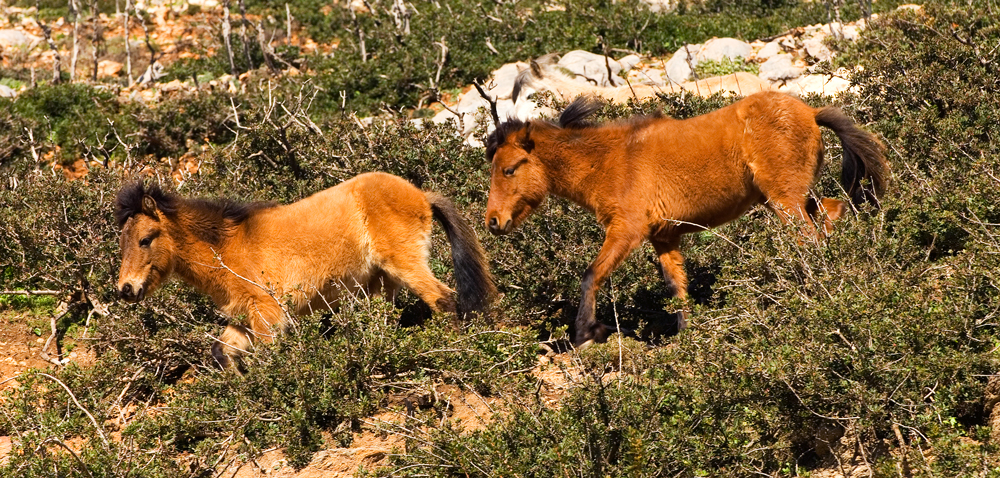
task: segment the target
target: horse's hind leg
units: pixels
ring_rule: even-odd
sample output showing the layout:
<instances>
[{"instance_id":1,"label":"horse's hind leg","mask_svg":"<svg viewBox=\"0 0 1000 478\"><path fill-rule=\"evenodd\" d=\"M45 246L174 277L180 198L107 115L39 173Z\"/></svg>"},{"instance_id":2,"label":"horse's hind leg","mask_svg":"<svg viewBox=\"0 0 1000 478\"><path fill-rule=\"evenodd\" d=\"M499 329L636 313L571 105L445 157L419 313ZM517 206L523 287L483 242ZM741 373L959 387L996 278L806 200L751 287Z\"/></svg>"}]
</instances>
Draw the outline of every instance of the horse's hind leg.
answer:
<instances>
[{"instance_id":1,"label":"horse's hind leg","mask_svg":"<svg viewBox=\"0 0 1000 478\"><path fill-rule=\"evenodd\" d=\"M798 226L804 237L817 238L817 230L807 208L807 196L810 184L810 179L803 177L774 178L770 176L763 178L759 176L754 179L766 199L766 205L777 214L780 219L787 224L793 224Z\"/></svg>"},{"instance_id":2,"label":"horse's hind leg","mask_svg":"<svg viewBox=\"0 0 1000 478\"><path fill-rule=\"evenodd\" d=\"M818 202L814 198L809 198L806 208L809 215L815 223L821 225L822 236L828 236L833 233L834 222L841 218L847 212L847 204L843 201L831 198L824 198Z\"/></svg>"},{"instance_id":3,"label":"horse's hind leg","mask_svg":"<svg viewBox=\"0 0 1000 478\"><path fill-rule=\"evenodd\" d=\"M683 264L684 260L679 251L680 237L676 236L664 241L658 240L650 240L659 259L664 279L668 287L673 289L674 297L685 301L687 297L687 279ZM682 310L678 312L677 327L678 332L687 327L687 310Z\"/></svg>"},{"instance_id":4,"label":"horse's hind leg","mask_svg":"<svg viewBox=\"0 0 1000 478\"><path fill-rule=\"evenodd\" d=\"M823 152L818 127L808 127L809 131L798 131L805 141L793 141L793 136L791 131L779 135L771 140L771 147L761 149L769 152L759 154L750 165L754 175L753 182L766 199L767 206L775 212L783 222L798 225L803 236L814 238L821 237L817 232L814 222L807 209L807 199L810 188L815 181L823 161Z\"/></svg>"},{"instance_id":5,"label":"horse's hind leg","mask_svg":"<svg viewBox=\"0 0 1000 478\"><path fill-rule=\"evenodd\" d=\"M402 285L416 294L435 311L454 313L458 310L454 291L436 278L430 269L425 254L417 247L404 247L400 244L402 250L397 250L383 262L382 269Z\"/></svg>"}]
</instances>

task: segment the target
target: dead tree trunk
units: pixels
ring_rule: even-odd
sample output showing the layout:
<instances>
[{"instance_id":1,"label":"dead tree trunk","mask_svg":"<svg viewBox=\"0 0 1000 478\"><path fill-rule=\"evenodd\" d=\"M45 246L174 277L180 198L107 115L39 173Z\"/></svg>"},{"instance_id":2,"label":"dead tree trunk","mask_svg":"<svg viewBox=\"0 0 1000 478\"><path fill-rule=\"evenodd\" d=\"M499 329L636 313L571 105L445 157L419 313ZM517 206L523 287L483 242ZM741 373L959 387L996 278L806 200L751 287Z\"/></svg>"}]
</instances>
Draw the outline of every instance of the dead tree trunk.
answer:
<instances>
[{"instance_id":1,"label":"dead tree trunk","mask_svg":"<svg viewBox=\"0 0 1000 478\"><path fill-rule=\"evenodd\" d=\"M231 43L231 35L230 12L229 5L230 7L230 0L225 0L224 5L224 14L222 26L222 30L223 38L227 53L229 62L231 75L236 76L236 71Z\"/></svg>"},{"instance_id":2,"label":"dead tree trunk","mask_svg":"<svg viewBox=\"0 0 1000 478\"><path fill-rule=\"evenodd\" d=\"M79 48L78 38L79 34L80 15L79 6L76 0L69 0L68 5L70 15L72 15L73 19L72 49L71 54L70 79L72 83L75 79L75 75L77 64Z\"/></svg>"}]
</instances>

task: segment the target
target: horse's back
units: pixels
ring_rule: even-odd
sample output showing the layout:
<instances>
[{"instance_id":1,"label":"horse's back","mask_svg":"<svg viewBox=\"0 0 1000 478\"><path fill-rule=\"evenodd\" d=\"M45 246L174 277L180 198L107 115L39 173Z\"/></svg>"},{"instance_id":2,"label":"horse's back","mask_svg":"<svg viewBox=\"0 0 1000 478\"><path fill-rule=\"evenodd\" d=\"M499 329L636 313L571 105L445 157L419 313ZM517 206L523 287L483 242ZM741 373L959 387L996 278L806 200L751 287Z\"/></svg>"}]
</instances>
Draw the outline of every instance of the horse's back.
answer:
<instances>
[{"instance_id":1,"label":"horse's back","mask_svg":"<svg viewBox=\"0 0 1000 478\"><path fill-rule=\"evenodd\" d=\"M726 223L742 215L748 208L765 199L760 185L778 178L785 180L794 177L793 183L811 185L819 165L821 144L813 108L790 96L774 92L761 92L713 112L683 120L662 119L649 124L644 135L647 139L638 149L637 178L646 175L658 177L659 181L646 181L645 199L652 203L651 215L713 227Z\"/></svg>"},{"instance_id":2,"label":"horse's back","mask_svg":"<svg viewBox=\"0 0 1000 478\"><path fill-rule=\"evenodd\" d=\"M645 139L635 146L636 153L630 159L635 161L635 173L630 176L644 196L641 200L650 205L650 218L665 218L709 226L714 226L728 221L742 214L757 198L741 144L743 130L735 104L714 112L683 120L665 118L650 123L640 133Z\"/></svg>"},{"instance_id":3,"label":"horse's back","mask_svg":"<svg viewBox=\"0 0 1000 478\"><path fill-rule=\"evenodd\" d=\"M415 221L402 219L407 217L426 218L417 229L426 230L426 237L430 232L430 208L422 192L403 179L385 173L368 173L357 176L338 185L316 193L299 201L265 211L253 219L252 228L246 235L248 256L256 267L249 271L253 277L259 271L261 281L275 285L285 294L298 289L296 301L301 304L319 291L332 300L337 294L330 289L330 285L339 283L350 289L365 285L379 273L379 266L385 254L387 238L402 237L408 232L400 224Z\"/></svg>"}]
</instances>

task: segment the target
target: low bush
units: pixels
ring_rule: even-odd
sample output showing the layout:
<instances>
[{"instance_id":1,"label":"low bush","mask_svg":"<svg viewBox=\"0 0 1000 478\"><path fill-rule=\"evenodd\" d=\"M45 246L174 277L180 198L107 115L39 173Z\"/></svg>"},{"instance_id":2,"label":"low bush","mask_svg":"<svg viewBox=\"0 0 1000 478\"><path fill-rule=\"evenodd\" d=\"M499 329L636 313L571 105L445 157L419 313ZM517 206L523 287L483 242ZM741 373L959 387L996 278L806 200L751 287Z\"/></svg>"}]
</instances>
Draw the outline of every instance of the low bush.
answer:
<instances>
[{"instance_id":1,"label":"low bush","mask_svg":"<svg viewBox=\"0 0 1000 478\"><path fill-rule=\"evenodd\" d=\"M988 441L984 384L996 371L1000 211L992 194L1000 184L996 74L998 31L986 1L961 7L930 1L923 12L883 15L842 57L846 65L861 64L853 79L858 88L837 100L850 116L885 140L894 176L880 210L862 209L842 220L833 236L821 244L806 243L763 207L720 229L686 237L682 246L691 278L692 327L658 346L618 339L578 355L585 377L554 407L533 397L531 379L519 372L534 364L535 340L559 339L576 311L580 276L597 253L604 235L590 213L555 197L510 237L482 236L501 294L493 311L478 321L460 325L423 313L421 326L401 327L403 312L377 299L349 302L337 313L305 317L274 345L254 350L242 375L216 371L206 352L225 321L207 298L176 282L138 305L116 304L117 234L111 218L111 201L120 184L141 174L170 184L169 158L191 153L201 166L176 187L182 194L291 202L365 171L384 170L452 198L479 232L488 192L488 169L482 150L465 145L447 126L416 125L394 113L365 127L337 102L308 104L310 81L284 79L271 91L252 86L246 95L178 98L165 109L109 105L91 108L84 96L103 93L81 85L40 88L0 107L0 151L0 289L85 290L92 304L108 304L108 315L92 318L97 366L23 375L5 395L0 433L18 437L3 473L24 476L143 476L210 475L233 459L244 461L271 447L282 447L295 465L306 464L325 437L342 444L397 386L419 388L440 380L485 393L518 397L488 428L471 432L445 427L391 459L389 473L443 476L524 475L805 475L819 465L864 463L877 475L997 476L996 443ZM614 274L598 301L598 318L637 328L670 321L677 305L666 296L649 247L644 245ZM370 72L393 67L391 80L377 78L366 99L391 97L381 87L392 82L394 109L405 105L417 67L380 63L405 50L400 39L372 40ZM604 108L600 120L661 111L682 119L729 104L729 98L700 99L684 95ZM65 159L99 159L83 181L68 182L33 158L58 149ZM816 193L839 198L839 140L826 133L827 159ZM436 275L451 284L447 240L435 229L431 263ZM416 299L405 294L395 304L409 312L419 308ZM341 84L332 80L324 86L331 99ZM126 141L101 144L99 138L116 134Z\"/></svg>"}]
</instances>

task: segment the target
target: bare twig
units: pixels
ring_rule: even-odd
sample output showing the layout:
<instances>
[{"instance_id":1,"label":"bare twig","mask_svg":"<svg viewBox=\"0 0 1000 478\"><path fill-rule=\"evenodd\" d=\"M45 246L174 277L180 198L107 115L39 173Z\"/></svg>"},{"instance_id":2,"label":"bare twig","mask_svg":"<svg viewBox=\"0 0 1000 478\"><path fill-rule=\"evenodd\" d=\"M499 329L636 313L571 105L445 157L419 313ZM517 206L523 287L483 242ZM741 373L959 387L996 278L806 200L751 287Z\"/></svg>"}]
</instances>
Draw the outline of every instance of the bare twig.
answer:
<instances>
[{"instance_id":1,"label":"bare twig","mask_svg":"<svg viewBox=\"0 0 1000 478\"><path fill-rule=\"evenodd\" d=\"M247 26L249 22L247 18L245 4L244 0L238 0L238 4L241 16L241 22L240 31L244 52L247 62L248 71L255 69L250 53L250 48L247 36Z\"/></svg>"},{"instance_id":2,"label":"bare twig","mask_svg":"<svg viewBox=\"0 0 1000 478\"><path fill-rule=\"evenodd\" d=\"M286 43L291 46L292 34L292 22L291 24L292 17L290 12L290 8L288 3L286 2L285 6L286 8L286 25L287 29L286 38Z\"/></svg>"},{"instance_id":3,"label":"bare twig","mask_svg":"<svg viewBox=\"0 0 1000 478\"><path fill-rule=\"evenodd\" d=\"M97 0L92 0L91 3L93 30L92 44L93 64L93 69L92 80L96 82L97 81L99 57L99 46L103 41L103 25L100 20L98 4Z\"/></svg>"},{"instance_id":4,"label":"bare twig","mask_svg":"<svg viewBox=\"0 0 1000 478\"><path fill-rule=\"evenodd\" d=\"M76 452L71 449L66 443L54 437L49 437L40 443L33 453L37 453L44 445L51 443L59 445L71 454L75 459L83 470L92 478L94 476L85 463Z\"/></svg>"},{"instance_id":5,"label":"bare twig","mask_svg":"<svg viewBox=\"0 0 1000 478\"><path fill-rule=\"evenodd\" d=\"M491 115L495 125L499 125L500 121L497 108L497 100L489 96L484 89L482 85L481 86L477 80L472 83L482 98L489 102Z\"/></svg>"},{"instance_id":6,"label":"bare twig","mask_svg":"<svg viewBox=\"0 0 1000 478\"><path fill-rule=\"evenodd\" d=\"M365 35L352 5L348 4L348 10L350 13L353 25L357 34L359 38L359 46L361 57L362 62L365 63L367 62L367 57L365 41Z\"/></svg>"},{"instance_id":7,"label":"bare twig","mask_svg":"<svg viewBox=\"0 0 1000 478\"><path fill-rule=\"evenodd\" d=\"M105 448L109 448L109 442L98 423L94 418L79 402L68 386L57 378L51 375L41 372L33 372L36 374L50 379L59 384L69 395L72 400L76 405L90 420L105 446Z\"/></svg>"},{"instance_id":8,"label":"bare twig","mask_svg":"<svg viewBox=\"0 0 1000 478\"><path fill-rule=\"evenodd\" d=\"M129 31L131 14L128 11L135 9L131 1L132 0L126 0L125 11L123 17L123 32L126 56L126 65L128 85L132 85L133 81L134 81L132 73L132 57L130 37Z\"/></svg>"},{"instance_id":9,"label":"bare twig","mask_svg":"<svg viewBox=\"0 0 1000 478\"><path fill-rule=\"evenodd\" d=\"M0 291L0 295L40 295L51 296L60 295L64 292L56 290L4 290Z\"/></svg>"},{"instance_id":10,"label":"bare twig","mask_svg":"<svg viewBox=\"0 0 1000 478\"><path fill-rule=\"evenodd\" d=\"M445 37L442 37L440 42L435 42L432 44L441 48L441 58L439 62L437 62L437 69L434 81L431 86L436 89L438 87L440 80L441 72L446 61L448 52L448 48L445 42Z\"/></svg>"},{"instance_id":11,"label":"bare twig","mask_svg":"<svg viewBox=\"0 0 1000 478\"><path fill-rule=\"evenodd\" d=\"M265 37L265 33L262 25L262 21L258 21L256 25L257 35L257 40L265 61L265 63L269 70L275 73L280 71L273 62L276 57L273 50L270 46Z\"/></svg>"}]
</instances>

